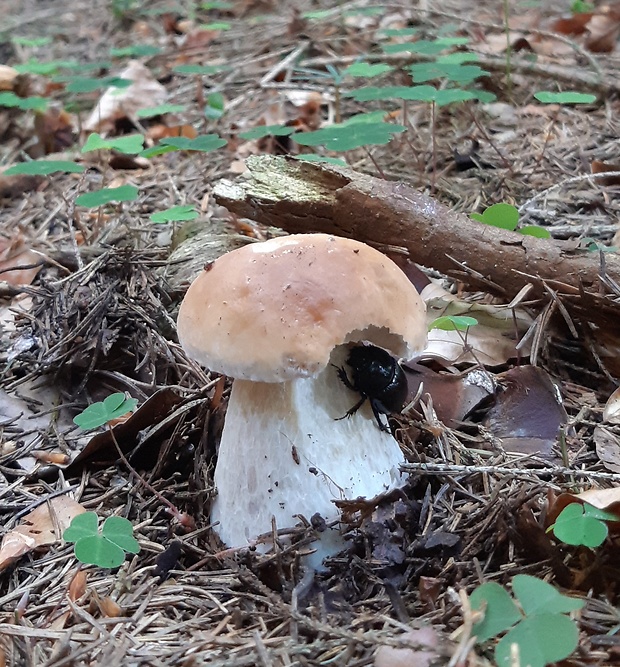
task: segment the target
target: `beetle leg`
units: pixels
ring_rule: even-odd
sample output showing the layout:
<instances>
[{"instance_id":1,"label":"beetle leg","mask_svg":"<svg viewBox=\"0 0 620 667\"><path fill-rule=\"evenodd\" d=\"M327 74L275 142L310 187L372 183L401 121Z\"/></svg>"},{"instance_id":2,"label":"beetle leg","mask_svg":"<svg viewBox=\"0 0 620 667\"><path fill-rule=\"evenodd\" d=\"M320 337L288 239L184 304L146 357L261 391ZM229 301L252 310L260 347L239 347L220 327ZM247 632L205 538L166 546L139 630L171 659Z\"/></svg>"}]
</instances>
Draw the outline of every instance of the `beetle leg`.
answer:
<instances>
[{"instance_id":1,"label":"beetle leg","mask_svg":"<svg viewBox=\"0 0 620 667\"><path fill-rule=\"evenodd\" d=\"M338 377L346 387L353 391L358 391L354 386L349 379L347 374L344 368L336 366L332 364L336 370Z\"/></svg>"},{"instance_id":2,"label":"beetle leg","mask_svg":"<svg viewBox=\"0 0 620 667\"><path fill-rule=\"evenodd\" d=\"M336 418L336 421L348 418L355 414L366 400L367 398L366 396L362 396L362 398L350 409L345 413L342 417Z\"/></svg>"},{"instance_id":3,"label":"beetle leg","mask_svg":"<svg viewBox=\"0 0 620 667\"><path fill-rule=\"evenodd\" d=\"M380 416L382 413L378 406L376 401L372 399L369 399L372 410L379 427L381 431L391 433L389 426L385 425L381 420Z\"/></svg>"}]
</instances>

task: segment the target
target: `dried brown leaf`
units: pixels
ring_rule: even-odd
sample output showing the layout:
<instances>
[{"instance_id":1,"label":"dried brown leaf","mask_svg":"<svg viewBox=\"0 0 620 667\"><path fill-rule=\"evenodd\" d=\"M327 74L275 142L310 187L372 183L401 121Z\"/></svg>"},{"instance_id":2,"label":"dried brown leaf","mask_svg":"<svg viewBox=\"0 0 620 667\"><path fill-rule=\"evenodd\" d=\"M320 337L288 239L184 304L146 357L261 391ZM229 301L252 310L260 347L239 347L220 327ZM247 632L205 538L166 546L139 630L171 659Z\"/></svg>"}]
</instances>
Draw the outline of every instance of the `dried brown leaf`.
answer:
<instances>
[{"instance_id":1,"label":"dried brown leaf","mask_svg":"<svg viewBox=\"0 0 620 667\"><path fill-rule=\"evenodd\" d=\"M23 555L39 547L52 544L60 540L62 533L70 524L74 517L86 511L82 505L67 496L58 496L41 505L24 517L23 522L14 529L5 535L0 546L0 570L4 569L13 562Z\"/></svg>"},{"instance_id":2,"label":"dried brown leaf","mask_svg":"<svg viewBox=\"0 0 620 667\"><path fill-rule=\"evenodd\" d=\"M126 68L119 74L120 78L129 80L133 82L126 88L111 87L106 90L84 124L83 129L88 132L93 131L103 133L107 133L113 130L117 120L127 118L132 121L137 121L136 115L139 110L160 105L165 102L167 95L166 88L157 81L146 66L137 61L130 61Z\"/></svg>"},{"instance_id":3,"label":"dried brown leaf","mask_svg":"<svg viewBox=\"0 0 620 667\"><path fill-rule=\"evenodd\" d=\"M31 284L41 268L42 260L44 256L40 253L28 247L22 235L16 234L10 239L0 237L0 279L14 286Z\"/></svg>"}]
</instances>

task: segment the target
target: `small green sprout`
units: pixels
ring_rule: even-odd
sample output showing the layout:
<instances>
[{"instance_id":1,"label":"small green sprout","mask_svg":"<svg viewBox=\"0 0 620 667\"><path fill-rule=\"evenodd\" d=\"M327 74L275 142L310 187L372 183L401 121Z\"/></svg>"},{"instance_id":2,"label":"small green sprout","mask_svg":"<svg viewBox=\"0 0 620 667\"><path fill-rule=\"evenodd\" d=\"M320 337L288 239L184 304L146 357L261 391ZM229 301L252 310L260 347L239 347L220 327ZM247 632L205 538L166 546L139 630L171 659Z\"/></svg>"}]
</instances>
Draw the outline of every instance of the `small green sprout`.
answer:
<instances>
[{"instance_id":1,"label":"small green sprout","mask_svg":"<svg viewBox=\"0 0 620 667\"><path fill-rule=\"evenodd\" d=\"M141 44L134 45L120 48L114 48L110 49L110 56L118 58L122 58L126 57L131 58L149 57L160 54L162 50L161 48L151 45Z\"/></svg>"},{"instance_id":2,"label":"small green sprout","mask_svg":"<svg viewBox=\"0 0 620 667\"><path fill-rule=\"evenodd\" d=\"M263 138L269 136L287 136L295 132L295 127L292 127L280 125L267 125L263 126L258 126L246 131L239 133L239 137L245 140L253 140Z\"/></svg>"},{"instance_id":3,"label":"small green sprout","mask_svg":"<svg viewBox=\"0 0 620 667\"><path fill-rule=\"evenodd\" d=\"M137 111L136 116L139 118L150 118L171 113L180 113L186 111L186 106L184 105L167 103L156 106L141 109Z\"/></svg>"},{"instance_id":4,"label":"small green sprout","mask_svg":"<svg viewBox=\"0 0 620 667\"><path fill-rule=\"evenodd\" d=\"M429 331L435 329L450 331L467 331L472 326L478 324L478 320L469 316L455 315L457 316L450 315L452 316L442 316L434 320L429 326Z\"/></svg>"},{"instance_id":5,"label":"small green sprout","mask_svg":"<svg viewBox=\"0 0 620 667\"><path fill-rule=\"evenodd\" d=\"M140 550L139 542L133 537L133 527L130 521L122 517L112 516L108 517L102 525L101 533L98 529L98 515L94 512L85 512L74 517L70 525L63 533L63 538L66 542L74 543L74 552L77 559L84 564L95 565L104 568L115 568L120 566L125 559L125 553L137 554Z\"/></svg>"},{"instance_id":6,"label":"small green sprout","mask_svg":"<svg viewBox=\"0 0 620 667\"><path fill-rule=\"evenodd\" d=\"M482 214L474 213L469 214L471 218L481 223L511 231L515 231L524 235L533 236L539 238L551 238L551 235L547 229L536 225L529 225L518 228L519 220L519 212L514 206L504 203L498 203L487 208Z\"/></svg>"},{"instance_id":7,"label":"small green sprout","mask_svg":"<svg viewBox=\"0 0 620 667\"><path fill-rule=\"evenodd\" d=\"M107 139L102 138L98 133L91 133L88 137L80 152L84 153L99 150L115 150L127 154L136 154L143 150L144 138L141 134L126 135L119 137Z\"/></svg>"},{"instance_id":8,"label":"small green sprout","mask_svg":"<svg viewBox=\"0 0 620 667\"><path fill-rule=\"evenodd\" d=\"M342 152L370 145L381 145L389 143L394 135L406 131L405 126L379 122L354 122L335 125L312 132L298 132L291 136L299 145L312 146L323 145L329 150Z\"/></svg>"},{"instance_id":9,"label":"small green sprout","mask_svg":"<svg viewBox=\"0 0 620 667\"><path fill-rule=\"evenodd\" d=\"M195 75L212 75L224 71L227 66L219 65L197 65L189 64L187 65L179 65L174 67L173 71L178 74Z\"/></svg>"},{"instance_id":10,"label":"small green sprout","mask_svg":"<svg viewBox=\"0 0 620 667\"><path fill-rule=\"evenodd\" d=\"M356 62L343 71L343 76L359 77L364 78L371 78L393 71L395 67L382 63L371 64L366 62Z\"/></svg>"},{"instance_id":11,"label":"small green sprout","mask_svg":"<svg viewBox=\"0 0 620 667\"><path fill-rule=\"evenodd\" d=\"M46 45L51 43L53 38L49 37L43 37L33 38L22 36L13 36L11 40L13 44L26 47L32 48Z\"/></svg>"},{"instance_id":12,"label":"small green sprout","mask_svg":"<svg viewBox=\"0 0 620 667\"><path fill-rule=\"evenodd\" d=\"M547 104L593 104L596 100L596 95L572 91L557 92L541 91L534 94L534 96L539 102Z\"/></svg>"},{"instance_id":13,"label":"small green sprout","mask_svg":"<svg viewBox=\"0 0 620 667\"><path fill-rule=\"evenodd\" d=\"M197 27L202 30L221 31L231 30L232 24L228 22L223 21L214 22L201 24Z\"/></svg>"},{"instance_id":14,"label":"small green sprout","mask_svg":"<svg viewBox=\"0 0 620 667\"><path fill-rule=\"evenodd\" d=\"M134 201L138 196L138 188L131 185L126 185L114 188L104 188L97 191L83 194L79 196L75 199L75 204L81 206L92 208L115 202Z\"/></svg>"},{"instance_id":15,"label":"small green sprout","mask_svg":"<svg viewBox=\"0 0 620 667\"><path fill-rule=\"evenodd\" d=\"M115 76L100 78L83 77L77 76L70 79L66 88L67 92L74 93L90 93L105 88L111 87L122 88L126 88L131 85L133 81Z\"/></svg>"},{"instance_id":16,"label":"small green sprout","mask_svg":"<svg viewBox=\"0 0 620 667\"><path fill-rule=\"evenodd\" d=\"M182 150L191 151L209 152L222 147L226 145L227 141L216 134L211 134L207 135L200 135L192 139L185 137L170 137L161 140L158 145L147 149L139 154L144 157L149 158L170 152Z\"/></svg>"},{"instance_id":17,"label":"small green sprout","mask_svg":"<svg viewBox=\"0 0 620 667\"><path fill-rule=\"evenodd\" d=\"M595 7L592 3L582 0L574 0L570 7L570 11L574 14L586 13L590 13L594 11Z\"/></svg>"},{"instance_id":18,"label":"small green sprout","mask_svg":"<svg viewBox=\"0 0 620 667\"><path fill-rule=\"evenodd\" d=\"M59 172L64 173L81 173L85 171L85 167L74 162L70 161L36 160L31 161L18 164L8 169L3 173L6 175L16 175L20 174L31 175L40 175L44 176Z\"/></svg>"},{"instance_id":19,"label":"small green sprout","mask_svg":"<svg viewBox=\"0 0 620 667\"><path fill-rule=\"evenodd\" d=\"M40 112L44 112L48 105L48 99L44 97L36 96L27 97L23 98L18 96L12 92L5 91L0 93L0 107L18 108L24 110L34 110Z\"/></svg>"},{"instance_id":20,"label":"small green sprout","mask_svg":"<svg viewBox=\"0 0 620 667\"><path fill-rule=\"evenodd\" d=\"M74 417L73 422L83 430L91 430L104 425L113 420L123 416L136 408L137 403L137 399L131 398L127 398L125 394L119 392L109 396L103 401L94 403L89 406L79 414Z\"/></svg>"},{"instance_id":21,"label":"small green sprout","mask_svg":"<svg viewBox=\"0 0 620 667\"><path fill-rule=\"evenodd\" d=\"M578 643L578 628L567 614L582 608L585 602L561 594L551 585L535 577L527 575L516 575L511 582L518 605L503 587L494 582L484 583L471 593L471 605L474 610L484 611L484 618L475 624L472 631L480 644L502 633L507 632L495 646L495 661L499 667L514 665L514 644L518 650L518 664L539 667L565 659L574 651Z\"/></svg>"},{"instance_id":22,"label":"small green sprout","mask_svg":"<svg viewBox=\"0 0 620 667\"><path fill-rule=\"evenodd\" d=\"M575 502L566 506L559 515L554 523L546 532L553 531L555 537L566 544L577 546L584 546L592 548L600 546L605 540L608 534L608 528L605 521L618 521L618 517L612 513L604 511L586 503L582 504Z\"/></svg>"},{"instance_id":23,"label":"small green sprout","mask_svg":"<svg viewBox=\"0 0 620 667\"><path fill-rule=\"evenodd\" d=\"M222 117L225 111L225 102L224 97L221 93L217 92L209 95L207 99L207 103L204 109L205 117L212 120L216 120Z\"/></svg>"},{"instance_id":24,"label":"small green sprout","mask_svg":"<svg viewBox=\"0 0 620 667\"><path fill-rule=\"evenodd\" d=\"M452 47L465 45L469 42L469 38L453 37L445 37L434 40L420 40L413 42L401 44L391 44L382 46L385 53L399 53L404 51L414 53L425 55L436 55L447 49Z\"/></svg>"},{"instance_id":25,"label":"small green sprout","mask_svg":"<svg viewBox=\"0 0 620 667\"><path fill-rule=\"evenodd\" d=\"M348 167L348 164L343 160L339 158L335 158L330 156L324 156L316 154L310 153L312 154L303 154L295 156L295 159L315 163L321 163L330 164L341 167Z\"/></svg>"},{"instance_id":26,"label":"small green sprout","mask_svg":"<svg viewBox=\"0 0 620 667\"><path fill-rule=\"evenodd\" d=\"M179 205L168 209L151 214L150 219L153 222L161 224L162 223L193 220L198 217L198 213L192 205Z\"/></svg>"}]
</instances>

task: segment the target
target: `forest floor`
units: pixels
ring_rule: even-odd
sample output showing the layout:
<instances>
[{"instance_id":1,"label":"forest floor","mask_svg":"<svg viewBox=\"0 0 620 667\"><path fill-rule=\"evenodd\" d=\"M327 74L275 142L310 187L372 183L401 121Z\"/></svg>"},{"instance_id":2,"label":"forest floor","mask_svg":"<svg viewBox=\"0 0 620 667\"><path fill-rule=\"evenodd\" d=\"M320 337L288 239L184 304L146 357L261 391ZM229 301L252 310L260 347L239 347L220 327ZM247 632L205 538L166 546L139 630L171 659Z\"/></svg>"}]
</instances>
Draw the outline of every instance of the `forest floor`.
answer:
<instances>
[{"instance_id":1,"label":"forest floor","mask_svg":"<svg viewBox=\"0 0 620 667\"><path fill-rule=\"evenodd\" d=\"M213 469L230 384L189 360L177 341L174 321L188 283L206 263L231 248L283 232L227 211L212 194L216 182L244 178L248 155L312 153L345 161L352 169L391 181L403 181L459 213L481 212L495 203L518 207L521 224L534 224L604 261L620 220L619 107L618 8L596 7L586 34L557 34L555 22L569 7L510 0L510 70L501 5L442 0L427 8L398 3L247 0L230 3L167 3L136 0L0 0L0 64L27 68L0 89L50 101L43 111L0 105L0 164L7 167L42 158L68 161L87 167L80 173L0 176L0 510L5 541L0 549L0 665L246 666L493 664L493 641L474 645L468 595L485 580L508 586L517 574L533 575L586 603L573 620L579 632L578 649L563 665L606 665L620 659L619 564L613 533L599 548L564 544L546 530L568 496L590 489L612 493L598 504L613 512L620 471L620 438L613 423L604 424L603 406L619 382L618 333L570 315L555 294L514 305L531 327L527 352L491 346L489 333L475 340L497 385L495 401L443 417L440 398L391 421L412 473L401 495L349 511L349 546L320 573L307 573L299 556L313 533L303 524L265 556L249 549L226 551L209 524ZM68 498L102 518L115 515L128 518L141 548L118 568L84 567L58 533L66 507L58 498ZM410 66L464 51L475 55L486 75L471 81L442 81L443 88L475 90L476 99L444 105L391 98L356 101L346 93L365 85L411 86ZM297 143L287 131L310 131L370 110L404 129L388 143L371 139L343 153ZM503 413L497 397L516 383L528 395L547 381L506 375L529 358L561 389L564 417L536 432L533 404ZM118 77L133 59L148 69L134 109L170 104L161 114L108 119L102 110L90 116L110 81L88 89L86 78ZM141 133L150 147L163 138L219 135L226 145L141 156L106 149L80 152L91 131L111 139ZM136 414L110 431L83 432L71 421L81 410L115 392L126 392L139 402ZM84 193L129 185L136 196L94 207L75 202ZM534 97L539 91L592 93L595 101L580 104L543 104ZM496 298L445 279L441 283L462 301L498 305ZM371 82L342 72L357 61L386 65ZM7 539L28 515L33 524L19 550L8 556ZM407 40L450 40L421 53L391 48ZM460 379L473 366L456 355L441 370ZM613 275L599 295L615 307L620 296ZM263 125L289 128L267 136L242 135ZM177 206L187 207L166 223L150 216ZM38 507L47 511L45 529L31 515ZM437 248L436 252L459 257L459 247ZM525 449L507 445L527 432ZM79 66L34 67L61 61Z\"/></svg>"}]
</instances>

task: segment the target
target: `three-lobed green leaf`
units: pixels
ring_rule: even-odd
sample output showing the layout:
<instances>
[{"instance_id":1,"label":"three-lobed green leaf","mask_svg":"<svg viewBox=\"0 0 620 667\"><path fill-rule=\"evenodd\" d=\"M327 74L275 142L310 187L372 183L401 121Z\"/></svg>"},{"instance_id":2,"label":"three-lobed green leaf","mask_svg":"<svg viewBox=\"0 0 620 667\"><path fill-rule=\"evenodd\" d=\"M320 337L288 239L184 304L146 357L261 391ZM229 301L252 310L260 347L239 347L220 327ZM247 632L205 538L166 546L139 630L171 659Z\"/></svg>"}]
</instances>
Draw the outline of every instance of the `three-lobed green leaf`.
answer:
<instances>
[{"instance_id":1,"label":"three-lobed green leaf","mask_svg":"<svg viewBox=\"0 0 620 667\"><path fill-rule=\"evenodd\" d=\"M16 175L20 174L31 175L49 175L56 172L71 173L81 173L85 171L85 167L74 162L70 161L38 160L33 160L15 165L4 172L5 175Z\"/></svg>"},{"instance_id":2,"label":"three-lobed green leaf","mask_svg":"<svg viewBox=\"0 0 620 667\"><path fill-rule=\"evenodd\" d=\"M340 152L351 150L370 145L381 145L389 143L395 134L405 131L405 126L379 122L360 122L335 125L312 132L296 133L291 137L300 145L311 146L323 145L329 150Z\"/></svg>"},{"instance_id":3,"label":"three-lobed green leaf","mask_svg":"<svg viewBox=\"0 0 620 667\"><path fill-rule=\"evenodd\" d=\"M75 204L89 208L96 207L113 202L117 202L132 201L136 199L138 195L138 188L131 185L125 185L114 188L104 188L97 191L83 194L76 198Z\"/></svg>"},{"instance_id":4,"label":"three-lobed green leaf","mask_svg":"<svg viewBox=\"0 0 620 667\"><path fill-rule=\"evenodd\" d=\"M102 401L94 403L89 406L79 414L74 417L73 422L78 426L84 430L91 430L99 427L132 411L137 406L137 399L131 398L127 398L124 393L119 392L110 395Z\"/></svg>"},{"instance_id":5,"label":"three-lobed green leaf","mask_svg":"<svg viewBox=\"0 0 620 667\"><path fill-rule=\"evenodd\" d=\"M144 137L139 134L128 135L112 138L104 138L97 133L91 133L88 137L84 145L81 150L82 153L85 153L97 150L115 150L127 154L136 154L142 151L144 143Z\"/></svg>"},{"instance_id":6,"label":"three-lobed green leaf","mask_svg":"<svg viewBox=\"0 0 620 667\"><path fill-rule=\"evenodd\" d=\"M63 540L75 544L74 551L76 558L82 563L95 565L105 568L114 568L120 566L125 558L125 553L137 553L141 550L139 543L133 536L133 526L127 519L115 516L107 517L100 533L98 529L98 518L96 512L87 512L74 517L70 525L63 533Z\"/></svg>"},{"instance_id":7,"label":"three-lobed green leaf","mask_svg":"<svg viewBox=\"0 0 620 667\"><path fill-rule=\"evenodd\" d=\"M513 591L520 605L520 609L505 589L495 582L486 582L473 591L470 598L472 609L484 611L483 619L475 624L472 631L479 643L506 632L495 648L495 661L501 667L513 665L513 644L519 656L519 664L540 667L566 658L575 650L578 640L578 630L575 623L565 614L583 608L583 601L562 594L549 584L535 577L527 575L518 575L513 578Z\"/></svg>"},{"instance_id":8,"label":"three-lobed green leaf","mask_svg":"<svg viewBox=\"0 0 620 667\"><path fill-rule=\"evenodd\" d=\"M153 213L149 216L151 221L159 224L163 223L179 221L185 221L192 220L198 217L198 213L192 205L178 205L165 210Z\"/></svg>"},{"instance_id":9,"label":"three-lobed green leaf","mask_svg":"<svg viewBox=\"0 0 620 667\"><path fill-rule=\"evenodd\" d=\"M575 546L584 546L592 548L600 546L605 540L608 534L608 528L605 521L617 521L618 517L611 513L600 510L588 504L571 503L562 510L551 528L556 538L567 544Z\"/></svg>"}]
</instances>

